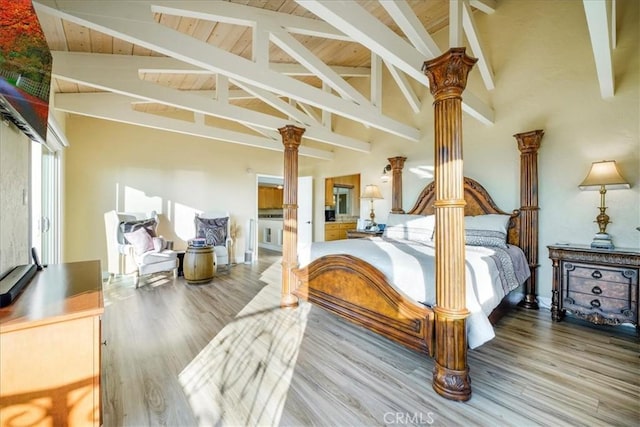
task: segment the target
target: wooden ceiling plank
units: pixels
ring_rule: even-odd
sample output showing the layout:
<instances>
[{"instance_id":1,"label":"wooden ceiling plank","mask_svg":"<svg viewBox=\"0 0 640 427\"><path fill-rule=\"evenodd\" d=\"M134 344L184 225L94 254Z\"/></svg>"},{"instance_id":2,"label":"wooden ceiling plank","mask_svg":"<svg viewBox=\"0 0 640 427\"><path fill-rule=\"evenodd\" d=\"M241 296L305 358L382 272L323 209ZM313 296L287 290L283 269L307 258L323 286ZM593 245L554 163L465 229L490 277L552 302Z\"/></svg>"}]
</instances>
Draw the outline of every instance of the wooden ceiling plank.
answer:
<instances>
[{"instance_id":1,"label":"wooden ceiling plank","mask_svg":"<svg viewBox=\"0 0 640 427\"><path fill-rule=\"evenodd\" d=\"M405 0L379 0L382 6L396 23L412 44L427 60L438 56L442 53L440 49L424 27L409 5Z\"/></svg>"},{"instance_id":2,"label":"wooden ceiling plank","mask_svg":"<svg viewBox=\"0 0 640 427\"><path fill-rule=\"evenodd\" d=\"M256 22L268 19L283 27L287 32L338 40L350 40L346 36L332 26L322 21L273 11L255 7L247 6L226 2L178 1L167 1L160 4L152 4L152 11L160 13L169 13L175 15L185 16L243 26L251 26Z\"/></svg>"},{"instance_id":3,"label":"wooden ceiling plank","mask_svg":"<svg viewBox=\"0 0 640 427\"><path fill-rule=\"evenodd\" d=\"M91 49L90 51L94 53L100 53L109 54L113 53L113 37L110 36L98 31L90 30Z\"/></svg>"},{"instance_id":4,"label":"wooden ceiling plank","mask_svg":"<svg viewBox=\"0 0 640 427\"><path fill-rule=\"evenodd\" d=\"M495 86L493 70L488 62L487 57L484 52L483 45L480 39L480 34L477 29L470 5L468 0L463 0L462 7L463 5L463 28L467 37L471 49L474 56L478 59L477 66L487 90L493 90Z\"/></svg>"},{"instance_id":5,"label":"wooden ceiling plank","mask_svg":"<svg viewBox=\"0 0 640 427\"><path fill-rule=\"evenodd\" d=\"M63 22L64 31L66 35L68 48L72 51L85 52L91 52L90 30L85 26L79 24L66 21Z\"/></svg>"},{"instance_id":6,"label":"wooden ceiling plank","mask_svg":"<svg viewBox=\"0 0 640 427\"><path fill-rule=\"evenodd\" d=\"M37 17L40 23L48 45L51 50L67 51L68 49L65 32L61 18L42 13Z\"/></svg>"},{"instance_id":7,"label":"wooden ceiling plank","mask_svg":"<svg viewBox=\"0 0 640 427\"><path fill-rule=\"evenodd\" d=\"M596 68L597 75L599 82L601 97L604 99L612 98L615 92L614 85L614 78L611 43L610 36L611 32L609 28L609 13L606 0L583 0L583 3L587 21Z\"/></svg>"},{"instance_id":8,"label":"wooden ceiling plank","mask_svg":"<svg viewBox=\"0 0 640 427\"><path fill-rule=\"evenodd\" d=\"M163 116L140 112L131 108L132 99L121 95L109 93L98 93L94 94L55 94L56 109L69 113L157 129L227 142L276 151L283 151L284 147L279 141L238 132L218 127L210 126L200 123L195 123ZM300 155L327 160L333 159L333 152L300 146Z\"/></svg>"},{"instance_id":9,"label":"wooden ceiling plank","mask_svg":"<svg viewBox=\"0 0 640 427\"><path fill-rule=\"evenodd\" d=\"M168 29L156 23L148 10L150 2L146 1L127 2L127 7L111 2L93 1L35 0L34 5L48 13L88 26L116 37L143 46L216 73L222 73L232 78L287 97L291 97L319 108L324 108L342 116L416 142L421 139L418 129L379 113L369 105L359 105L336 96L325 93L318 89L291 78L272 71L256 67L254 63L180 33Z\"/></svg>"}]
</instances>

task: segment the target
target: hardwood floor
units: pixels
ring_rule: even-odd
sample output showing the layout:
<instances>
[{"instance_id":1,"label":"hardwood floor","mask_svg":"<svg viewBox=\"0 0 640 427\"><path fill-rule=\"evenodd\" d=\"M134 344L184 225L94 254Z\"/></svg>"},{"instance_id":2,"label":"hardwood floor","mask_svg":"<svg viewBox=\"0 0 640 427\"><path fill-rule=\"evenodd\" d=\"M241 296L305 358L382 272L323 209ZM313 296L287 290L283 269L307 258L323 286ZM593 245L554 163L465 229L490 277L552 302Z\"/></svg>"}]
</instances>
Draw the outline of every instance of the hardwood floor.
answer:
<instances>
[{"instance_id":1,"label":"hardwood floor","mask_svg":"<svg viewBox=\"0 0 640 427\"><path fill-rule=\"evenodd\" d=\"M406 425L517 425L637 425L640 418L640 344L634 333L626 328L594 327L572 319L552 324L549 311L516 310L503 318L496 328L496 339L468 353L474 394L468 403L456 403L441 398L431 389L432 360L306 304L284 315L278 307L279 254L261 251L260 263L234 265L229 273L219 273L209 285L187 285L183 278L156 276L136 290L128 277L105 285L105 313L103 319L103 409L105 426L281 425L286 426L319 425L333 426ZM197 389L209 388L207 394L196 395Z\"/></svg>"}]
</instances>

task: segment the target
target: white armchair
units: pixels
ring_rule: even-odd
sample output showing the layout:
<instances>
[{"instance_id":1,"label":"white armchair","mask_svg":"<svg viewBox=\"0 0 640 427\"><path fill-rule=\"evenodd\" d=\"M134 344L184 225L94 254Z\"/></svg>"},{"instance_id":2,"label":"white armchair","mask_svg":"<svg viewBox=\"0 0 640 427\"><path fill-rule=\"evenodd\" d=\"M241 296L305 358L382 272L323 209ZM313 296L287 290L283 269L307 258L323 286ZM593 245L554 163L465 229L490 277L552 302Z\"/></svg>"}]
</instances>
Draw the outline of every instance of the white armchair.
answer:
<instances>
[{"instance_id":1,"label":"white armchair","mask_svg":"<svg viewBox=\"0 0 640 427\"><path fill-rule=\"evenodd\" d=\"M231 220L229 212L215 212L211 211L198 214L194 217L194 222L196 233L196 237L206 238L209 245L215 240L216 244L213 245L216 258L216 270L225 265L227 271L231 265L230 252L233 241L231 237ZM209 227L214 219L225 220L224 234L213 237L213 234L218 234ZM199 225L199 219L202 220Z\"/></svg>"},{"instance_id":2,"label":"white armchair","mask_svg":"<svg viewBox=\"0 0 640 427\"><path fill-rule=\"evenodd\" d=\"M163 249L143 250L136 251L133 245L126 240L120 224L124 222L139 221L147 219L154 219L158 223L157 215L154 211L148 214L117 212L115 210L104 213L107 244L107 249L109 281L115 276L135 273L134 281L137 289L140 277L160 272L172 272L176 278L178 264L177 253L172 250Z\"/></svg>"}]
</instances>

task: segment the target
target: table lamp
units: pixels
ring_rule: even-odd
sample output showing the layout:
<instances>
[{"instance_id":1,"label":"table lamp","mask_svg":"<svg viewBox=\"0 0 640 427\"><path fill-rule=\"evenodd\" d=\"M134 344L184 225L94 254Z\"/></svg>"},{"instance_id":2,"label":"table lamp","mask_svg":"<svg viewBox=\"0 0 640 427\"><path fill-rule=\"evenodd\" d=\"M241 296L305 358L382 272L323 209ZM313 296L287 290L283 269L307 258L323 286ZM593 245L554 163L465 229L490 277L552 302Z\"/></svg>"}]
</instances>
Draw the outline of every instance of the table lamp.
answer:
<instances>
[{"instance_id":1,"label":"table lamp","mask_svg":"<svg viewBox=\"0 0 640 427\"><path fill-rule=\"evenodd\" d=\"M588 174L579 186L581 190L599 189L600 195L600 201L599 214L594 222L598 222L599 230L590 246L593 248L614 249L614 246L609 235L606 231L607 224L611 222L609 217L605 212L607 208L605 205L605 196L608 189L613 189L630 188L629 184L621 175L618 169L615 161L602 161L598 162L593 162L590 170Z\"/></svg>"},{"instance_id":2,"label":"table lamp","mask_svg":"<svg viewBox=\"0 0 640 427\"><path fill-rule=\"evenodd\" d=\"M374 199L383 199L383 198L379 189L376 185L370 184L365 186L364 190L361 196L361 199L370 199L370 217L372 224L372 226L376 225L375 220L375 214L373 204Z\"/></svg>"}]
</instances>

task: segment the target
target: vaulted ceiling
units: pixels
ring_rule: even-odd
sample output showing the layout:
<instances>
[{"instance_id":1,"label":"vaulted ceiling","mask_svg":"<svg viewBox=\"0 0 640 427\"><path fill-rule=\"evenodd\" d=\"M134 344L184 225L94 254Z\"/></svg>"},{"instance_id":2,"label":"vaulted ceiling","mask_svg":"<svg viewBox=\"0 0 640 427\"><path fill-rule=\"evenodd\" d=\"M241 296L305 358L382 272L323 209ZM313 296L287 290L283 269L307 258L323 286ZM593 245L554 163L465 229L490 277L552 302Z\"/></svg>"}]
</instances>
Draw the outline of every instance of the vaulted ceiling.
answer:
<instances>
[{"instance_id":1,"label":"vaulted ceiling","mask_svg":"<svg viewBox=\"0 0 640 427\"><path fill-rule=\"evenodd\" d=\"M410 108L417 113L422 104L414 88L429 83L421 70L422 63L443 53L430 35L448 26L450 46L469 46L470 54L478 58L477 71L488 91L495 87L492 66L487 60L475 22L477 14L492 14L497 6L496 0L255 0L197 1L33 0L53 57L55 108L70 113L133 124L268 149L282 151L278 128L290 123L306 128L304 143L299 154L331 160L334 146L368 153L371 143L333 131L333 117L339 116L411 141L421 140L420 130L385 113L382 104L382 70L386 67ZM613 96L612 46L615 42L615 6L604 0L583 0L603 98ZM492 109L469 91L465 92L463 110L487 125L494 121ZM366 79L367 94L353 87L357 79Z\"/></svg>"}]
</instances>

